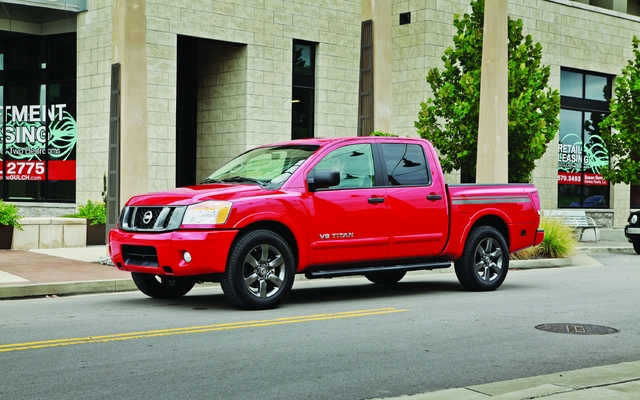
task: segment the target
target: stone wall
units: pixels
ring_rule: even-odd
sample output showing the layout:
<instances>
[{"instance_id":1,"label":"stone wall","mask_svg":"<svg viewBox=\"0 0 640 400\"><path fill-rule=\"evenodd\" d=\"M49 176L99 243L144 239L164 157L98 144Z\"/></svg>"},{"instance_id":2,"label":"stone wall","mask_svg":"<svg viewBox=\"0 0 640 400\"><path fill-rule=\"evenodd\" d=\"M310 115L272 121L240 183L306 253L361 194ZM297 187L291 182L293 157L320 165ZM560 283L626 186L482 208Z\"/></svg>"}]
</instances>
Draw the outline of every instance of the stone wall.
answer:
<instances>
[{"instance_id":1,"label":"stone wall","mask_svg":"<svg viewBox=\"0 0 640 400\"><path fill-rule=\"evenodd\" d=\"M89 199L100 199L103 188L103 178L107 171L109 126L112 36L112 20L113 0L91 0L89 3L90 11L78 13L77 20L77 138L76 203L83 204Z\"/></svg>"},{"instance_id":2,"label":"stone wall","mask_svg":"<svg viewBox=\"0 0 640 400\"><path fill-rule=\"evenodd\" d=\"M633 56L631 42L633 32L640 32L640 18L626 14L565 0L508 0L508 12L511 18L523 20L525 34L532 34L533 41L542 44L542 63L551 67L550 86L559 90L561 66L588 71L617 75ZM443 69L442 57L446 48L452 46L456 31L453 25L454 14L471 13L471 8L468 0L428 0L419 4L398 0L393 1L393 49L394 133L404 136L418 136L414 125L420 108L420 104L433 95L425 79L429 71L434 68ZM558 138L556 134L543 158L538 161L532 179L539 191L543 210L557 208L557 154ZM611 187L611 203L615 217L610 218L614 227L619 228L623 227L629 212L629 189L622 184ZM406 25L399 25L399 13L411 12L412 22Z\"/></svg>"}]
</instances>

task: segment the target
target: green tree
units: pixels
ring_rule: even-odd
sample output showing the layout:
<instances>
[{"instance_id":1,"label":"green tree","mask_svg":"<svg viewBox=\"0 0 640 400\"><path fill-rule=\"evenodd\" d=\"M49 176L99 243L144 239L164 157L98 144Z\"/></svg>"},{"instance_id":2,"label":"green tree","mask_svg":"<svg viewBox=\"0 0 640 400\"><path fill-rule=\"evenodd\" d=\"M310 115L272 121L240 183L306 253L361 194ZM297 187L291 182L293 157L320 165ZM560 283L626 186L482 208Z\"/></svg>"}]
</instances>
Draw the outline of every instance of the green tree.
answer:
<instances>
[{"instance_id":1,"label":"green tree","mask_svg":"<svg viewBox=\"0 0 640 400\"><path fill-rule=\"evenodd\" d=\"M446 49L443 56L444 69L441 73L437 68L430 70L426 78L431 87L434 97L422 103L415 125L420 136L431 141L440 153L443 170L448 173L455 169L461 170L463 183L475 181L479 116L480 85L484 13L484 0L471 0L472 14L455 15L453 24L458 30L453 39L455 45ZM542 157L559 127L560 96L557 90L552 90L548 84L550 66L541 66L541 44L533 43L531 35L523 36L523 21L508 19L508 163L509 167L508 178L510 182L529 182L536 160Z\"/></svg>"},{"instance_id":2,"label":"green tree","mask_svg":"<svg viewBox=\"0 0 640 400\"><path fill-rule=\"evenodd\" d=\"M615 95L610 104L610 113L600 124L601 136L607 147L610 160L610 165L602 167L600 171L604 178L613 183L622 183L640 185L640 54L639 47L640 41L635 35L632 40L635 59L628 61L627 65L616 79Z\"/></svg>"}]
</instances>

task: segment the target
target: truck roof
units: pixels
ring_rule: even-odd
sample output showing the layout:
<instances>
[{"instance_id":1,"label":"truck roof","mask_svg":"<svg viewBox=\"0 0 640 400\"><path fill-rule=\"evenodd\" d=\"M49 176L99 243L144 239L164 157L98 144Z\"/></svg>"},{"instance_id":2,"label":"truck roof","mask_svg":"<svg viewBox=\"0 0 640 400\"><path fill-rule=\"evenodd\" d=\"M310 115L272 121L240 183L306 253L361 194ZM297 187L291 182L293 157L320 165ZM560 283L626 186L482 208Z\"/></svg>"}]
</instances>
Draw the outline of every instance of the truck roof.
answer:
<instances>
[{"instance_id":1,"label":"truck roof","mask_svg":"<svg viewBox=\"0 0 640 400\"><path fill-rule=\"evenodd\" d=\"M395 137L371 136L355 136L351 137L344 137L308 138L285 141L269 144L264 145L264 147L278 146L283 145L293 145L300 144L324 146L334 143L342 142L357 141L363 141L370 140L374 138L387 139L405 140L414 141L423 141L423 139L417 138Z\"/></svg>"}]
</instances>

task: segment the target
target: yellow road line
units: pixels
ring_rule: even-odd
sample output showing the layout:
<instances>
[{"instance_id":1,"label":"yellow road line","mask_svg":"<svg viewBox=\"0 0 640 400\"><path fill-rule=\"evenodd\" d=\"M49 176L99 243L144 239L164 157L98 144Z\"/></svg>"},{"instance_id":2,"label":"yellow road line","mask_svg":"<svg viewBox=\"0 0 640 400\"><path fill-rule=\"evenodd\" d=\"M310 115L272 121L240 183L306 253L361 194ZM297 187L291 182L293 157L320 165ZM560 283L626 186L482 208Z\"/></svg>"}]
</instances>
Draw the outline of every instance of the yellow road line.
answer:
<instances>
[{"instance_id":1,"label":"yellow road line","mask_svg":"<svg viewBox=\"0 0 640 400\"><path fill-rule=\"evenodd\" d=\"M210 325L176 328L95 336L76 338L58 339L30 342L0 345L0 353L5 352L85 344L98 343L156 337L198 333L236 329L250 328L318 321L347 318L361 317L409 311L405 309L385 308L361 310L342 312L278 318L270 320L260 320L214 324Z\"/></svg>"}]
</instances>

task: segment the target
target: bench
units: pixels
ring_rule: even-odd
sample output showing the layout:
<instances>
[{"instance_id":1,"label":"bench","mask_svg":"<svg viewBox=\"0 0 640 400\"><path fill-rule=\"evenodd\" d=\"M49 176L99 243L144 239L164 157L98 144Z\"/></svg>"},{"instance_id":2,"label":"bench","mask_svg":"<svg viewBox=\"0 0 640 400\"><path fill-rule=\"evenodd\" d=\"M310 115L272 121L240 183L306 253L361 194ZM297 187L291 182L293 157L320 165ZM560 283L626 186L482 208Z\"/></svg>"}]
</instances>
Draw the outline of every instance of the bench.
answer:
<instances>
[{"instance_id":1,"label":"bench","mask_svg":"<svg viewBox=\"0 0 640 400\"><path fill-rule=\"evenodd\" d=\"M543 216L561 221L565 225L577 229L582 229L578 240L581 241L583 234L586 229L593 229L595 234L595 241L598 242L597 225L593 218L587 216L584 210L543 210Z\"/></svg>"}]
</instances>

